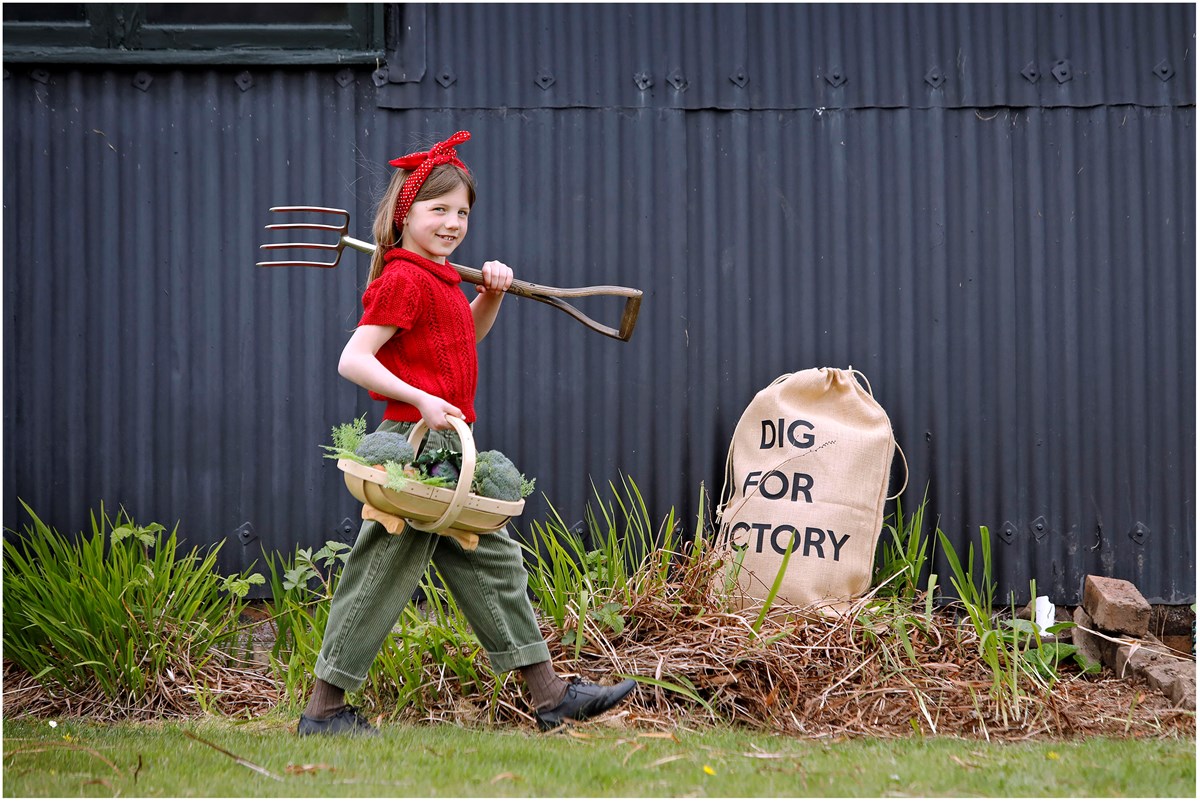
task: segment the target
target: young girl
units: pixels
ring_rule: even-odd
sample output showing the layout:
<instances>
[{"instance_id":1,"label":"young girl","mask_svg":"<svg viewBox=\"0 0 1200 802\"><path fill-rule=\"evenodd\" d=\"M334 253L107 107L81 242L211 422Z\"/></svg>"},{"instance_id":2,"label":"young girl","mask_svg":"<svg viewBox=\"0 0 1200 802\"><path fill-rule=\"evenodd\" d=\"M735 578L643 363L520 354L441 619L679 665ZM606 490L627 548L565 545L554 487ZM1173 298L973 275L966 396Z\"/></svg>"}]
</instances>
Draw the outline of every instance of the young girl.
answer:
<instances>
[{"instance_id":1,"label":"young girl","mask_svg":"<svg viewBox=\"0 0 1200 802\"><path fill-rule=\"evenodd\" d=\"M460 278L446 260L464 239L476 193L473 179L454 149L471 135L462 131L428 150L389 162L400 170L394 175L377 212L373 232L376 250L363 299L364 313L339 362L339 373L387 403L380 430L406 433L421 419L456 449L462 448L448 420L451 415L473 424L477 369L476 345L491 328L514 273L497 260L485 263L477 297L470 304L458 286ZM610 687L577 680L566 682L555 673L526 591L527 579L519 545L504 532L482 536L475 551L465 551L454 539L408 528L394 536L376 522L365 521L344 566L332 603L316 671L314 691L297 727L299 735L378 732L345 700L343 694L364 684L369 668L432 559L499 673L519 669L529 692L539 725L548 730L567 719L583 720L612 708L636 687L631 679Z\"/></svg>"}]
</instances>

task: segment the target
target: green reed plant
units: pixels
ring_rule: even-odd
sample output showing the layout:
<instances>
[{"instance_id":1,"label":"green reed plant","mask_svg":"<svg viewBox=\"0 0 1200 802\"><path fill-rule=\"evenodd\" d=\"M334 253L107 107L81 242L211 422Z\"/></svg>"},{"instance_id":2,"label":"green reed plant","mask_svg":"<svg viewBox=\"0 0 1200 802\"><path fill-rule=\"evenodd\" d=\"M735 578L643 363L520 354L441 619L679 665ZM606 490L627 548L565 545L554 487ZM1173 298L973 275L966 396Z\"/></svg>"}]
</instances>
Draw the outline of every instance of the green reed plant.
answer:
<instances>
[{"instance_id":1,"label":"green reed plant","mask_svg":"<svg viewBox=\"0 0 1200 802\"><path fill-rule=\"evenodd\" d=\"M534 545L521 544L528 556L529 587L540 610L564 633L563 644L575 647L576 658L586 642L585 630L590 622L600 625L606 632L618 636L628 622L621 611L652 588L664 585L689 555L681 553L680 526L673 506L656 527L635 480L623 475L620 486L610 482L611 499L606 499L595 486L585 512L589 538L567 526L552 504L550 521L531 523ZM702 514L690 552L693 559L702 553Z\"/></svg>"},{"instance_id":2,"label":"green reed plant","mask_svg":"<svg viewBox=\"0 0 1200 802\"><path fill-rule=\"evenodd\" d=\"M527 556L528 586L538 609L553 622L556 629L564 628L570 610L580 591L591 580L583 560L587 550L581 534L567 525L553 505L550 505L550 520L530 523L535 545L527 545L522 538L517 539Z\"/></svg>"},{"instance_id":3,"label":"green reed plant","mask_svg":"<svg viewBox=\"0 0 1200 802\"><path fill-rule=\"evenodd\" d=\"M123 509L112 520L101 505L99 518L91 513L91 533L69 538L49 527L22 501L31 523L3 543L3 642L5 655L45 684L75 691L96 686L109 700L135 703L154 690L162 677L186 676L197 686L197 670L226 653L237 641L237 622L251 585L263 583L262 574L244 572L223 577L215 571L219 546L182 552L175 529L168 534L162 524L137 525Z\"/></svg>"},{"instance_id":4,"label":"green reed plant","mask_svg":"<svg viewBox=\"0 0 1200 802\"><path fill-rule=\"evenodd\" d=\"M947 536L939 530L937 534L952 573L951 581L976 632L981 636L992 629L993 601L997 585L993 579L990 534L987 526L980 526L980 553L981 557L980 576L976 580L975 548L973 543L968 543L968 555L965 569Z\"/></svg>"},{"instance_id":5,"label":"green reed plant","mask_svg":"<svg viewBox=\"0 0 1200 802\"><path fill-rule=\"evenodd\" d=\"M797 531L793 530L772 584L755 621L750 628L756 637L768 615L782 585L794 547Z\"/></svg>"},{"instance_id":6,"label":"green reed plant","mask_svg":"<svg viewBox=\"0 0 1200 802\"><path fill-rule=\"evenodd\" d=\"M926 510L928 503L928 487L922 501L906 518L902 501L897 500L895 507L884 519L885 536L876 560L873 583L875 599L858 613L857 621L868 641L878 644L883 657L890 670L900 675L919 664L912 638L922 636L928 636L934 613L934 604L938 575L930 572L924 581L924 591L921 584L930 556L930 538L926 526ZM935 522L932 530L940 538L945 536Z\"/></svg>"},{"instance_id":7,"label":"green reed plant","mask_svg":"<svg viewBox=\"0 0 1200 802\"><path fill-rule=\"evenodd\" d=\"M885 530L887 537L883 540L874 571L875 594L878 601L864 609L860 619L870 637L881 621L884 630L890 637L880 642L892 640L901 648L906 664L884 644L882 652L898 672L917 662L911 638L921 635L927 636L933 620L938 574L926 570L931 558L931 537L926 525L928 486L920 503L906 518L902 500L897 500L894 510L885 517ZM936 521L932 527L933 534L940 539L945 537Z\"/></svg>"},{"instance_id":8,"label":"green reed plant","mask_svg":"<svg viewBox=\"0 0 1200 802\"><path fill-rule=\"evenodd\" d=\"M271 653L271 664L284 683L289 698L294 702L304 699L308 694L329 611L329 607L349 545L334 541L328 542L314 553L312 549L298 549L290 559L264 551L264 558L268 569L271 598L266 605L268 617L275 627L276 637Z\"/></svg>"},{"instance_id":9,"label":"green reed plant","mask_svg":"<svg viewBox=\"0 0 1200 802\"><path fill-rule=\"evenodd\" d=\"M925 494L914 512L905 518L902 502L898 499L894 510L885 518L884 527L888 536L884 539L874 572L874 584L879 588L877 594L881 596L894 596L911 606L921 589L922 579L929 557L930 540L925 527L926 508L928 503L928 487ZM938 536L942 537L941 530L935 522L934 529Z\"/></svg>"},{"instance_id":10,"label":"green reed plant","mask_svg":"<svg viewBox=\"0 0 1200 802\"><path fill-rule=\"evenodd\" d=\"M673 561L679 533L673 506L659 526L655 528L639 488L631 478L622 475L620 489L613 483L609 484L613 500L606 502L593 483L594 502L586 506L585 518L595 546L588 555L598 552L601 556L593 560L596 569L592 573L601 587L625 591L625 601L629 600L637 589L629 586L629 580L642 569L648 560L653 560L656 572L643 580L665 580Z\"/></svg>"},{"instance_id":11,"label":"green reed plant","mask_svg":"<svg viewBox=\"0 0 1200 802\"><path fill-rule=\"evenodd\" d=\"M969 543L965 568L943 532L938 531L939 539L952 573L951 582L957 592L968 622L978 640L978 652L992 674L991 696L997 703L1003 721L1019 718L1030 700L1025 688L1042 693L1048 692L1058 677L1060 660L1075 659L1075 650L1064 644L1044 644L1034 622L1016 617L1015 602L1010 599L1008 620L997 620L992 607L997 585L993 578L990 532L986 526L980 526L979 574L977 579L974 543ZM1078 657L1082 669L1089 671L1096 669ZM1036 584L1031 583L1031 600L1036 598ZM1054 625L1055 632L1064 628Z\"/></svg>"},{"instance_id":12,"label":"green reed plant","mask_svg":"<svg viewBox=\"0 0 1200 802\"><path fill-rule=\"evenodd\" d=\"M885 681L896 681L906 688L916 703L930 733L937 734L938 728L930 711L936 709L939 703L915 678L927 671L917 647L923 647L922 655L941 644L935 633L937 626L934 616L933 602L936 592L937 574L929 574L923 604L919 604L914 590L904 576L906 569L902 566L887 577L889 581L877 587L876 597L856 614L857 633L876 649L881 658L882 667L881 676ZM914 717L909 721L915 733L923 734L917 721ZM891 588L893 595L878 592ZM907 560L906 565L915 566L915 562Z\"/></svg>"},{"instance_id":13,"label":"green reed plant","mask_svg":"<svg viewBox=\"0 0 1200 802\"><path fill-rule=\"evenodd\" d=\"M993 613L992 608L996 585L992 577L991 548L990 534L987 527L980 526L981 575L976 580L975 545L969 542L966 568L962 563L947 536L939 530L938 537L951 571L951 583L958 595L964 611L978 639L980 655L992 672L993 682L991 691L993 696L1015 698L1019 695L1015 672L1016 664L1004 649L1004 643L992 621Z\"/></svg>"}]
</instances>

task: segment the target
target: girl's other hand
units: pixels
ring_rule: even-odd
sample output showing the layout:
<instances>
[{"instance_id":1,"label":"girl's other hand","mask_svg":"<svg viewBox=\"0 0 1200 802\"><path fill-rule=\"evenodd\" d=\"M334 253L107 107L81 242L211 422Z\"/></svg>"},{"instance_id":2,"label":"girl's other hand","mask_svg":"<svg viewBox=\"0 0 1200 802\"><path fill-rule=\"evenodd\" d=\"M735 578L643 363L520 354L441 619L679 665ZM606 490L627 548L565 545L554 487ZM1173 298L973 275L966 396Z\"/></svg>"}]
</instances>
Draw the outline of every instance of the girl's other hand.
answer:
<instances>
[{"instance_id":1,"label":"girl's other hand","mask_svg":"<svg viewBox=\"0 0 1200 802\"><path fill-rule=\"evenodd\" d=\"M423 420L430 429L443 431L451 429L452 425L447 418L453 416L464 420L465 416L459 408L436 396L428 395L417 406L422 415Z\"/></svg>"},{"instance_id":2,"label":"girl's other hand","mask_svg":"<svg viewBox=\"0 0 1200 802\"><path fill-rule=\"evenodd\" d=\"M482 271L484 284L476 286L478 292L483 293L488 292L496 294L501 294L511 286L513 279L513 270L503 263L498 261L489 261L484 263Z\"/></svg>"}]
</instances>

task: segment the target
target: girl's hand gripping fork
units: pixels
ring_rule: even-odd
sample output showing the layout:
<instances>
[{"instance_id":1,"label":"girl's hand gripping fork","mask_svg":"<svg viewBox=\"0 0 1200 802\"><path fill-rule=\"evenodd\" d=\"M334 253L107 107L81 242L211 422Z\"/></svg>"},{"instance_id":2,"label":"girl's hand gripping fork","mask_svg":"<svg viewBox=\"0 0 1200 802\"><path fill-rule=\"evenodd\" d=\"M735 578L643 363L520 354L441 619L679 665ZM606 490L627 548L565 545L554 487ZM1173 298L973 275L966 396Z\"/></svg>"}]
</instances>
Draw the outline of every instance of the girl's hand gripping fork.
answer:
<instances>
[{"instance_id":1,"label":"girl's hand gripping fork","mask_svg":"<svg viewBox=\"0 0 1200 802\"><path fill-rule=\"evenodd\" d=\"M607 285L576 288L558 288L515 280L505 292L550 305L568 314L592 330L622 341L627 341L631 338L637 319L643 292L639 289ZM342 216L340 225L325 223L278 223L265 226L266 230L288 230L303 229L336 233L340 239L335 243L291 242L262 244L261 249L272 250L306 248L332 252L332 261L314 261L292 260L257 262L260 267L279 267L294 266L328 268L336 267L346 246L365 253L372 253L376 250L373 244L350 237L348 233L350 215L348 211L334 208L309 206L280 206L271 208L270 212L304 212ZM599 295L627 297L619 328L604 326L562 299L594 296ZM449 262L463 280L479 285L483 283L482 271Z\"/></svg>"}]
</instances>

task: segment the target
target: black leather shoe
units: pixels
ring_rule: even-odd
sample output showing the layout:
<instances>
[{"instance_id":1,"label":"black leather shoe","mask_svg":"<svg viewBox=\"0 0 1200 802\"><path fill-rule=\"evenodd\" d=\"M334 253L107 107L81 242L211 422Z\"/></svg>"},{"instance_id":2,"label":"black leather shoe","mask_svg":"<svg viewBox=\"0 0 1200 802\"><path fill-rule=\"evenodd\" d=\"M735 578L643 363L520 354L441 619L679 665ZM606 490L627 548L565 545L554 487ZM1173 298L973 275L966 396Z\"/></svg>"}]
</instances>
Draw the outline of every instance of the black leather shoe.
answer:
<instances>
[{"instance_id":1,"label":"black leather shoe","mask_svg":"<svg viewBox=\"0 0 1200 802\"><path fill-rule=\"evenodd\" d=\"M324 719L311 718L302 714L300 718L297 731L299 736L320 735L337 735L374 736L379 734L378 729L371 725L366 718L359 714L358 710L352 706L347 706L333 715Z\"/></svg>"},{"instance_id":2,"label":"black leather shoe","mask_svg":"<svg viewBox=\"0 0 1200 802\"><path fill-rule=\"evenodd\" d=\"M536 712L537 721L543 731L552 729L562 724L567 720L582 721L596 716L610 709L619 703L637 687L633 680L625 680L613 686L600 686L585 680L574 678L570 682L563 700L559 705L548 710Z\"/></svg>"}]
</instances>

